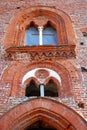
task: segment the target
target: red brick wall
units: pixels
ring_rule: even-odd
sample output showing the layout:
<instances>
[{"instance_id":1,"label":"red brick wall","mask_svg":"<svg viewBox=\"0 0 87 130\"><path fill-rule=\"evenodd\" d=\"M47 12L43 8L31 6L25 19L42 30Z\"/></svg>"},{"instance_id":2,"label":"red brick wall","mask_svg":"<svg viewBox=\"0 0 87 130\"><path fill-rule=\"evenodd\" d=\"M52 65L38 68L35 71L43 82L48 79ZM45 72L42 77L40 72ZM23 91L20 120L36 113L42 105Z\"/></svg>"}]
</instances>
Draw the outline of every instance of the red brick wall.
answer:
<instances>
[{"instance_id":1,"label":"red brick wall","mask_svg":"<svg viewBox=\"0 0 87 130\"><path fill-rule=\"evenodd\" d=\"M84 38L82 33L82 29L85 28L87 28L87 1L85 0L61 0L63 1L57 0L49 0L51 1L43 0L32 0L5 0L3 1L1 0L0 5L0 75L1 80L0 87L0 115L1 115L5 114L3 113L10 109L24 100L22 97L22 99L13 97L15 98L10 97L12 88L13 82L11 82L9 85L9 81L12 81L13 81L15 77L15 81L17 77L10 75L13 74L16 72L16 68L18 68L18 64L15 62L8 62L4 60L5 49L4 48L5 46L7 30L9 30L9 28L8 28L11 23L11 19L18 13L23 10L28 9L31 7L35 8L35 6L49 7L61 10L63 11L70 17L72 24L73 29L75 34L76 42L76 59L72 60L59 60L58 63L64 66L68 71L70 75L71 86L73 95L73 97L66 98L64 99L60 99L61 101L69 106L81 114L82 114L85 119L87 119L87 72L81 72L81 66L85 66L83 67L87 68L87 47L84 46L84 44L82 45L79 43L84 42ZM84 108L79 108L78 105L79 101L80 102L84 103ZM6 77L7 75L7 78L4 82L4 80ZM23 65L25 66L24 64L28 64L27 63L23 63ZM12 67L12 66L17 66L13 68ZM10 67L10 72L8 71L6 70L9 70ZM12 74L11 72L12 70L13 72ZM8 39L10 36L9 34Z\"/></svg>"}]
</instances>

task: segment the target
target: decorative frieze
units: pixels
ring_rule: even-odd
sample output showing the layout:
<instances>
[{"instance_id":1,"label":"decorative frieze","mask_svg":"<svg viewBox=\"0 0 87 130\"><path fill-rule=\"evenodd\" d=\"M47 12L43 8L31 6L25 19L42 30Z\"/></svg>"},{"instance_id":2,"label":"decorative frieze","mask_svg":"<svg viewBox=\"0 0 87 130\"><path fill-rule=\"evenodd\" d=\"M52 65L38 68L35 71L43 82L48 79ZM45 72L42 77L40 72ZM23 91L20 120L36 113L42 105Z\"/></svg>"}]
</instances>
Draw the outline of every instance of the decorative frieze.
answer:
<instances>
[{"instance_id":1,"label":"decorative frieze","mask_svg":"<svg viewBox=\"0 0 87 130\"><path fill-rule=\"evenodd\" d=\"M65 59L70 58L74 58L76 57L75 50L75 45L62 45L58 46L35 46L31 47L27 46L13 47L7 49L6 52L7 52L4 58L6 59L4 60L16 60L20 61L25 60L29 62L29 61L40 60L50 60L54 59L56 60L62 58L67 58Z\"/></svg>"}]
</instances>

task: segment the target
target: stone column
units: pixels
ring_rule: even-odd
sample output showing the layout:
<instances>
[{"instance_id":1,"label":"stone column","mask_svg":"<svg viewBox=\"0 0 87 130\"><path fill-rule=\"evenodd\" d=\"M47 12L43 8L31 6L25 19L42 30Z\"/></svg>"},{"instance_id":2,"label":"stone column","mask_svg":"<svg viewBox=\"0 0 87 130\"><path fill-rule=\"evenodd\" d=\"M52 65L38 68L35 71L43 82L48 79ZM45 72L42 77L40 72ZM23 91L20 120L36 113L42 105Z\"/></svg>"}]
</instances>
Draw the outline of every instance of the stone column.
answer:
<instances>
[{"instance_id":1,"label":"stone column","mask_svg":"<svg viewBox=\"0 0 87 130\"><path fill-rule=\"evenodd\" d=\"M41 84L40 87L40 96L43 97L44 97L44 84Z\"/></svg>"},{"instance_id":2,"label":"stone column","mask_svg":"<svg viewBox=\"0 0 87 130\"><path fill-rule=\"evenodd\" d=\"M41 25L39 28L38 26L39 34L39 45L43 45L43 41L42 37L43 27Z\"/></svg>"}]
</instances>

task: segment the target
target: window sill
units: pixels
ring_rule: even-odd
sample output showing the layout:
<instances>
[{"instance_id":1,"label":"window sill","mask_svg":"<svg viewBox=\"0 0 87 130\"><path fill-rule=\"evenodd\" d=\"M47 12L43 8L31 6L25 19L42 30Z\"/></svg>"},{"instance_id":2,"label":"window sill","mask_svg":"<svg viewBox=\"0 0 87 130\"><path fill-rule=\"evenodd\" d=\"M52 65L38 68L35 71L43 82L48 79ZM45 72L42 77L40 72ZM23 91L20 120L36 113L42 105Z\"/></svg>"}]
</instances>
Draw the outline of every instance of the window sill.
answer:
<instances>
[{"instance_id":1,"label":"window sill","mask_svg":"<svg viewBox=\"0 0 87 130\"><path fill-rule=\"evenodd\" d=\"M6 50L6 54L5 59L8 60L23 60L24 57L24 59L27 58L29 60L42 60L51 59L56 58L54 59L65 58L76 58L75 49L75 45L64 45L52 46L48 45L46 46L30 46L32 47L28 46L21 46L11 47Z\"/></svg>"}]
</instances>

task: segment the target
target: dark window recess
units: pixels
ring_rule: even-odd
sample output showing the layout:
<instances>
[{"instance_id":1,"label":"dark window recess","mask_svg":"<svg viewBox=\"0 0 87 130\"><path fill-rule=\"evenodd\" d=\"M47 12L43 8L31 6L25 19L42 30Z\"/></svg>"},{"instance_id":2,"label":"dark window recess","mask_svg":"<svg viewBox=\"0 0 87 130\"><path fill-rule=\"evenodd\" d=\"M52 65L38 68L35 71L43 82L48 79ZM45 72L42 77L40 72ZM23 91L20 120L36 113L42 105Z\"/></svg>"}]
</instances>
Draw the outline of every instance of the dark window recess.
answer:
<instances>
[{"instance_id":1,"label":"dark window recess","mask_svg":"<svg viewBox=\"0 0 87 130\"><path fill-rule=\"evenodd\" d=\"M35 81L31 81L29 85L27 85L26 89L25 96L29 97L32 96L40 96L40 93L39 88L37 88L34 82Z\"/></svg>"},{"instance_id":2,"label":"dark window recess","mask_svg":"<svg viewBox=\"0 0 87 130\"><path fill-rule=\"evenodd\" d=\"M51 79L45 87L44 85L44 96L53 97L58 97L58 89L56 88L58 88L56 84L55 84ZM32 80L29 85L27 85L25 92L25 96L29 97L34 96L40 96L40 87L38 87L36 86L34 81Z\"/></svg>"},{"instance_id":3,"label":"dark window recess","mask_svg":"<svg viewBox=\"0 0 87 130\"><path fill-rule=\"evenodd\" d=\"M23 130L57 130L48 124L40 120L38 121L34 123L28 127Z\"/></svg>"},{"instance_id":4,"label":"dark window recess","mask_svg":"<svg viewBox=\"0 0 87 130\"><path fill-rule=\"evenodd\" d=\"M51 79L45 87L45 96L56 97L58 97L58 91L57 87L53 81Z\"/></svg>"},{"instance_id":5,"label":"dark window recess","mask_svg":"<svg viewBox=\"0 0 87 130\"><path fill-rule=\"evenodd\" d=\"M81 67L81 71L83 72L87 72L87 68L83 67Z\"/></svg>"},{"instance_id":6,"label":"dark window recess","mask_svg":"<svg viewBox=\"0 0 87 130\"><path fill-rule=\"evenodd\" d=\"M31 128L28 128L24 130L55 130L57 129L49 128L35 128L29 129Z\"/></svg>"}]
</instances>

